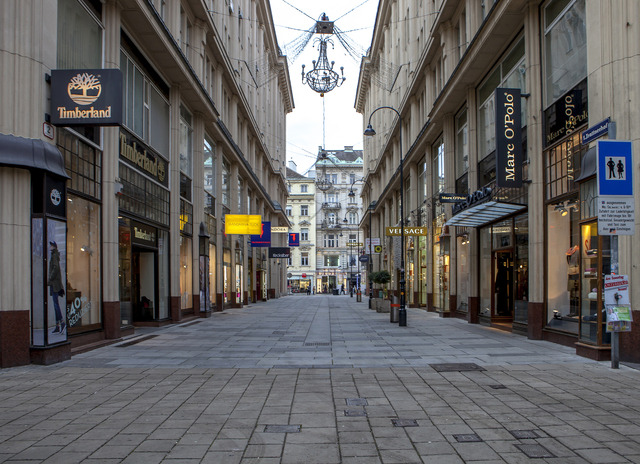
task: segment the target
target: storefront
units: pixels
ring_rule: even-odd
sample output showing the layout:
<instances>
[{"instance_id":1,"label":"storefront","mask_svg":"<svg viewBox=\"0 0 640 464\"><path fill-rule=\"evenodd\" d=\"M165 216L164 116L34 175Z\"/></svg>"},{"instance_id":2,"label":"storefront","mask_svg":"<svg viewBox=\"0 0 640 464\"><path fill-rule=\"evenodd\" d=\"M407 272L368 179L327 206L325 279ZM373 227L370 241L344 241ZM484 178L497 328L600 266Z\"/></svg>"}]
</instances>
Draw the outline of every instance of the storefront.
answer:
<instances>
[{"instance_id":1,"label":"storefront","mask_svg":"<svg viewBox=\"0 0 640 464\"><path fill-rule=\"evenodd\" d=\"M122 185L122 191L119 196L119 213L118 217L119 239L119 273L121 325L126 326L153 321L165 320L169 318L169 216L168 162L154 150L125 129L120 129L120 153L119 180Z\"/></svg>"}]
</instances>

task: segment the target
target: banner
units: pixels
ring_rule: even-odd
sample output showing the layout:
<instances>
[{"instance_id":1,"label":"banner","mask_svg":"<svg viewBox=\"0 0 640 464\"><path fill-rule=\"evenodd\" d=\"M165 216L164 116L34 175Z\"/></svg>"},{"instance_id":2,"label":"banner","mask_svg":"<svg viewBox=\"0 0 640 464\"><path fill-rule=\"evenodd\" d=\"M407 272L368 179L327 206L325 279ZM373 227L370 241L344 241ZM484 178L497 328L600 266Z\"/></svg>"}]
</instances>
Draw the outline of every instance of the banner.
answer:
<instances>
[{"instance_id":1,"label":"banner","mask_svg":"<svg viewBox=\"0 0 640 464\"><path fill-rule=\"evenodd\" d=\"M290 248L286 247L269 247L269 258L289 258L290 256Z\"/></svg>"},{"instance_id":2,"label":"banner","mask_svg":"<svg viewBox=\"0 0 640 464\"><path fill-rule=\"evenodd\" d=\"M520 89L497 88L495 92L496 106L496 183L497 187L518 188L522 187L522 163L523 165L521 122L521 94Z\"/></svg>"},{"instance_id":3,"label":"banner","mask_svg":"<svg viewBox=\"0 0 640 464\"><path fill-rule=\"evenodd\" d=\"M290 233L288 234L289 238L289 247L299 247L300 245L300 233Z\"/></svg>"}]
</instances>

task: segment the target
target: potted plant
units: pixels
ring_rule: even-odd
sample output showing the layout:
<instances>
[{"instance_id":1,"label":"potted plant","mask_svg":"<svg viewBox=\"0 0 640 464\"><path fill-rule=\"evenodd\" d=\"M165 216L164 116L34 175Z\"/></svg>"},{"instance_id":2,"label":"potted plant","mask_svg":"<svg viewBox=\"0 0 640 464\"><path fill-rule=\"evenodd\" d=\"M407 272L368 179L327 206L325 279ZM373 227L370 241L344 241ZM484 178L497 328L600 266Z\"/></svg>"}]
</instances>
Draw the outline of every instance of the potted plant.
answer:
<instances>
[{"instance_id":1,"label":"potted plant","mask_svg":"<svg viewBox=\"0 0 640 464\"><path fill-rule=\"evenodd\" d=\"M371 275L371 279L373 283L379 284L383 286L384 299L380 300L375 300L375 308L377 312L389 312L390 305L389 304L390 302L386 300L386 285L390 280L391 277L388 271L384 270L380 270L382 271L375 272Z\"/></svg>"}]
</instances>

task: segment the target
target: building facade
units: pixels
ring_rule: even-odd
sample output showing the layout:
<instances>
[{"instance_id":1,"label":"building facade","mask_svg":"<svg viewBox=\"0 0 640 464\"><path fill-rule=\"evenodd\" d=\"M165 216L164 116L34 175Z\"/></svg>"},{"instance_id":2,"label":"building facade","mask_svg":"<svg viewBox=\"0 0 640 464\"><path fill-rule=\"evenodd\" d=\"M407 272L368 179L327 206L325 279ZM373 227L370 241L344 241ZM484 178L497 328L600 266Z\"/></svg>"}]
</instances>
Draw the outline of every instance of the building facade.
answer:
<instances>
[{"instance_id":1,"label":"building facade","mask_svg":"<svg viewBox=\"0 0 640 464\"><path fill-rule=\"evenodd\" d=\"M352 146L345 146L343 150L325 150L320 147L316 167L316 202L317 272L315 284L317 292L331 293L335 290L347 292L353 288L357 288L363 280L360 273L361 269L358 258L363 249L363 235L359 227L360 220L362 216L362 197L356 193L361 187L363 156L362 150L354 150Z\"/></svg>"},{"instance_id":2,"label":"building facade","mask_svg":"<svg viewBox=\"0 0 640 464\"><path fill-rule=\"evenodd\" d=\"M383 253L373 257L374 269L390 269L393 289L398 287L399 255L405 253L408 304L468 320L575 347L580 355L605 360L610 354L610 335L605 329L603 276L614 272L630 276L632 304L640 289L640 278L633 265L638 255L635 236L598 234L596 147L600 139L630 140L634 149L638 148L636 95L640 83L626 71L638 67L638 30L632 26L640 19L640 5L635 1L548 0L382 1L379 5L370 52L362 61L355 107L379 134L364 140L364 168L373 194L364 191L365 204L376 201L371 219L373 236L382 236ZM385 237L385 227L400 225L403 210L403 224L427 227L426 234L408 235L403 251L395 237ZM632 323L632 332L620 334L620 358L638 361L638 324ZM518 136L508 145L513 164L505 171L503 137ZM603 121L604 129L592 140L582 141L585 130Z\"/></svg>"},{"instance_id":3,"label":"building facade","mask_svg":"<svg viewBox=\"0 0 640 464\"><path fill-rule=\"evenodd\" d=\"M287 274L288 290L292 293L303 293L315 291L316 259L316 202L316 189L315 178L306 176L297 172L297 166L291 160L287 169L287 181L289 192L286 208L286 213L291 223L290 232L299 234L299 246L293 246L289 249L291 254L288 264Z\"/></svg>"},{"instance_id":4,"label":"building facade","mask_svg":"<svg viewBox=\"0 0 640 464\"><path fill-rule=\"evenodd\" d=\"M283 208L287 195L284 175L276 166L285 161L286 114L292 110L293 102L286 61L279 51L268 1L180 0L46 0L42 2L8 0L0 6L3 35L0 44L3 107L0 112L0 188L2 192L0 240L13 246L3 246L0 291L0 364L4 367L32 362L49 363L69 358L73 349L122 337L139 325L158 325L210 314L229 305L239 306L285 293L284 267L273 266L261 248L251 248L246 235L224 235L225 214L258 214L275 225L288 223ZM64 120L70 116L92 118L99 98L107 98L107 79L122 77L111 106L102 115L121 112L121 119L104 126L93 120ZM61 87L78 106L69 111L53 105L64 72L75 76Z\"/></svg>"}]
</instances>

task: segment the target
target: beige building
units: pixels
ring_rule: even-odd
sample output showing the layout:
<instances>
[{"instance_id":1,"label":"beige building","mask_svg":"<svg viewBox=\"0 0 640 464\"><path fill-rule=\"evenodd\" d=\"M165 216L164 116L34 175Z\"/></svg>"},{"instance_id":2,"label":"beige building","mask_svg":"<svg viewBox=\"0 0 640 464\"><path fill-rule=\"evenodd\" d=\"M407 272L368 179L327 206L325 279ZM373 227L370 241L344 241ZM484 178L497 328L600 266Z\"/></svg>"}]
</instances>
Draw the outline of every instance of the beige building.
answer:
<instances>
[{"instance_id":1,"label":"beige building","mask_svg":"<svg viewBox=\"0 0 640 464\"><path fill-rule=\"evenodd\" d=\"M360 262L357 258L363 247L363 234L358 225L362 216L362 200L358 192L362 187L362 173L363 157L362 150L354 150L352 146L346 146L341 150L325 150L320 147L316 164L316 211L317 237L316 292L331 292L335 290L348 292L350 288L358 286L362 281Z\"/></svg>"},{"instance_id":2,"label":"beige building","mask_svg":"<svg viewBox=\"0 0 640 464\"><path fill-rule=\"evenodd\" d=\"M364 140L364 170L374 192L364 191L365 204L375 200L372 236L383 236L383 253L374 258L374 269L387 268L392 274L391 288L398 289L400 254L405 253L407 304L523 334L532 339L545 339L575 347L579 354L601 360L609 357L611 334L605 330L603 275L618 273L630 276L631 303L638 298L640 279L633 263L638 260L635 235L620 235L636 221L628 219L623 227L605 225L598 211L597 146L611 147L600 142L613 139L628 140L637 151L638 78L633 77L638 65L640 3L634 0L607 1L585 0L516 0L480 1L437 0L426 2L380 1L370 52L362 61L355 107L378 134ZM620 334L620 358L638 361L638 326L632 322L633 332ZM385 228L401 224L427 227L427 235L407 235L404 251L396 238L384 237ZM610 169L620 177L632 167L631 158L620 156L626 167ZM629 192L636 200L640 192L635 175Z\"/></svg>"},{"instance_id":3,"label":"beige building","mask_svg":"<svg viewBox=\"0 0 640 464\"><path fill-rule=\"evenodd\" d=\"M270 260L264 248L252 248L248 235L224 235L226 214L255 214L274 225L289 225L283 209L287 193L284 174L286 128L285 116L294 108L286 60L279 52L269 1L254 0L43 0L9 0L0 2L0 71L2 75L0 121L0 258L0 363L2 367L32 362L49 363L67 359L74 350L118 339L140 325L158 325L210 314L212 310L277 297L286 291L285 269ZM276 237L273 245L285 245L284 237Z\"/></svg>"},{"instance_id":4,"label":"beige building","mask_svg":"<svg viewBox=\"0 0 640 464\"><path fill-rule=\"evenodd\" d=\"M314 289L316 270L316 189L315 178L306 176L297 172L297 165L291 160L287 169L288 198L285 211L287 216L291 223L290 232L299 234L299 246L291 246L290 251L291 255L288 263L287 272L288 290L292 293L305 293Z\"/></svg>"}]
</instances>

